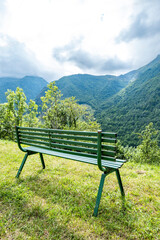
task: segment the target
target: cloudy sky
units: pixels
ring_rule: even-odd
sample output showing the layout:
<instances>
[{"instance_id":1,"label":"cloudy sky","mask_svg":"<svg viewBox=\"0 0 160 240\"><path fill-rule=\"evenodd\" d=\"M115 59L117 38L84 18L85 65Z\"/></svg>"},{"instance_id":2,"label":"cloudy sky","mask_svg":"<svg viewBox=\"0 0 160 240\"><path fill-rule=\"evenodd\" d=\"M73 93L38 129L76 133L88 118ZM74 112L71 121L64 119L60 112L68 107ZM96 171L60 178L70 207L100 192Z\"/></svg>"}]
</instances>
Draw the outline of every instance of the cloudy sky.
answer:
<instances>
[{"instance_id":1,"label":"cloudy sky","mask_svg":"<svg viewBox=\"0 0 160 240\"><path fill-rule=\"evenodd\" d=\"M146 64L155 58L160 52L160 0L59 0L0 0L0 77L8 76L21 77L25 75L37 75L43 77L48 81L55 80L65 75L81 73L85 73L97 75L112 74L118 75L140 67Z\"/></svg>"}]
</instances>

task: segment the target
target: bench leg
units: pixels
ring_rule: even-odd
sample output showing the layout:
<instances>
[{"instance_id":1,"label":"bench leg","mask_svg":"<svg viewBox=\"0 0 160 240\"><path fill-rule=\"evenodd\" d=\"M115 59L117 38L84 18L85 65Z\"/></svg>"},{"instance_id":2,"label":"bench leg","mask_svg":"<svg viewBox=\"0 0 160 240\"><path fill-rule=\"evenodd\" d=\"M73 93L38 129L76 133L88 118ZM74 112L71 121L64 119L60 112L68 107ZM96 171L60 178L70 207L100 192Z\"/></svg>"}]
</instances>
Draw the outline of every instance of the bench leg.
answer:
<instances>
[{"instance_id":1,"label":"bench leg","mask_svg":"<svg viewBox=\"0 0 160 240\"><path fill-rule=\"evenodd\" d=\"M45 169L45 165L44 160L42 153L38 153L40 154L40 157L43 169Z\"/></svg>"},{"instance_id":2,"label":"bench leg","mask_svg":"<svg viewBox=\"0 0 160 240\"><path fill-rule=\"evenodd\" d=\"M101 177L100 183L97 196L96 203L94 210L93 216L94 215L96 217L98 213L98 210L100 202L103 189L104 182L105 178L107 175L108 174L103 173Z\"/></svg>"},{"instance_id":3,"label":"bench leg","mask_svg":"<svg viewBox=\"0 0 160 240\"><path fill-rule=\"evenodd\" d=\"M28 151L25 155L23 160L17 173L16 178L18 178L23 168L29 154L29 153Z\"/></svg>"},{"instance_id":4,"label":"bench leg","mask_svg":"<svg viewBox=\"0 0 160 240\"><path fill-rule=\"evenodd\" d=\"M125 195L122 183L120 175L118 168L116 171L116 175L118 180L119 185L122 197L126 196Z\"/></svg>"}]
</instances>

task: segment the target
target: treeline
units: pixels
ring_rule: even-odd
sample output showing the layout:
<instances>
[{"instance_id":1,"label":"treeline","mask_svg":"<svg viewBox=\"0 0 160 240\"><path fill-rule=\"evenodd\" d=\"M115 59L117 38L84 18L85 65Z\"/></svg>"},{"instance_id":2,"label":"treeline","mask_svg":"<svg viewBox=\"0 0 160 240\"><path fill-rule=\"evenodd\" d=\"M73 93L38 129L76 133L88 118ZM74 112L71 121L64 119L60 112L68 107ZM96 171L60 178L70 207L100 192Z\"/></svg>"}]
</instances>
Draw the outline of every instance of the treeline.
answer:
<instances>
[{"instance_id":1,"label":"treeline","mask_svg":"<svg viewBox=\"0 0 160 240\"><path fill-rule=\"evenodd\" d=\"M27 105L26 101L26 97L22 89L18 87L15 92L10 90L6 91L6 96L7 102L3 104L0 104L0 138L5 139L14 140L14 126L36 127L56 129L63 129L92 131L96 131L101 128L99 124L94 117L93 113L90 109L83 105L79 105L74 97L63 99L61 92L55 84L55 82L48 83L48 89L45 93L45 97L41 97L42 102L42 106L38 106L32 99ZM137 135L140 140L140 144L136 147L123 146L119 140L117 146L117 158L121 158L141 163L160 164L160 149L158 145L158 141L159 131L154 128L153 123L149 123L142 132L137 134Z\"/></svg>"},{"instance_id":2,"label":"treeline","mask_svg":"<svg viewBox=\"0 0 160 240\"><path fill-rule=\"evenodd\" d=\"M82 105L79 105L74 97L63 99L61 92L55 84L55 82L48 83L48 90L45 92L45 96L41 98L42 102L42 106L39 107L32 99L27 105L26 101L26 97L22 88L17 87L16 92L9 90L5 93L6 95L7 102L3 104L0 104L0 139L14 139L14 126L36 127L40 127L58 129L71 129L95 131L95 130L100 129L100 126L95 119L92 112L86 107Z\"/></svg>"},{"instance_id":3,"label":"treeline","mask_svg":"<svg viewBox=\"0 0 160 240\"><path fill-rule=\"evenodd\" d=\"M142 132L137 134L141 142L137 147L131 147L127 146L123 147L120 142L120 141L117 143L118 155L117 157L122 158L139 163L146 163L159 165L160 163L160 149L158 143L158 141L159 131L155 129L152 122L148 124Z\"/></svg>"}]
</instances>

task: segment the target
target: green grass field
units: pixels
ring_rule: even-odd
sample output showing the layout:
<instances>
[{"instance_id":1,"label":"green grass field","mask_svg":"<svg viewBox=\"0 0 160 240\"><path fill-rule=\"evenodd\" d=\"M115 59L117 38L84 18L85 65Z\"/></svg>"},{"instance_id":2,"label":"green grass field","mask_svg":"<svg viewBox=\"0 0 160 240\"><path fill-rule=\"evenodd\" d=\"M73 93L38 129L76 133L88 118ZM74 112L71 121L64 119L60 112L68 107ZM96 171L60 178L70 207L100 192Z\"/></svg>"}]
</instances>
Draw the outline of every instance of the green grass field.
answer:
<instances>
[{"instance_id":1,"label":"green grass field","mask_svg":"<svg viewBox=\"0 0 160 240\"><path fill-rule=\"evenodd\" d=\"M28 158L23 170L19 179L15 178L18 169L24 155L18 148L16 143L8 141L0 140L0 239L12 239L16 240L25 239L32 239L36 240L41 239L79 239L83 240L112 239L155 239L160 239L160 166L142 165L129 162L124 165L120 170L123 184L126 195L125 203L122 201L115 173L110 174L106 178L98 215L95 219L92 214L94 209L101 173L96 166L89 165L45 155L46 170L42 170L41 163L38 155L33 155Z\"/></svg>"}]
</instances>

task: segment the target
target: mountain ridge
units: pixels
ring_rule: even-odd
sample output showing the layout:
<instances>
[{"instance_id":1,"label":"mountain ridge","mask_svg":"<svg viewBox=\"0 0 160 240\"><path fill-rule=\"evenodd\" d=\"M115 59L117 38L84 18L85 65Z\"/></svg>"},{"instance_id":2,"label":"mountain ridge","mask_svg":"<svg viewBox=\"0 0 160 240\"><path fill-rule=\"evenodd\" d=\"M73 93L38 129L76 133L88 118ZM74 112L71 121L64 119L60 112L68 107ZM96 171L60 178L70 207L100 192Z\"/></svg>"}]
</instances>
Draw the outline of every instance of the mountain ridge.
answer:
<instances>
[{"instance_id":1,"label":"mountain ridge","mask_svg":"<svg viewBox=\"0 0 160 240\"><path fill-rule=\"evenodd\" d=\"M87 74L76 74L68 76L65 76L56 81L56 84L63 94L63 98L74 96L80 104L86 104L91 106L95 113L95 116L102 127L103 131L113 131L117 132L123 144L136 145L139 140L136 133L142 131L149 122L153 122L156 128L160 130L160 120L159 122L160 114L160 55L159 55L149 63L139 69L131 71L125 74L117 76L111 75L102 75L98 76ZM27 76L21 79L21 83L17 78L7 79L6 86L8 82L15 88L16 83L18 80L19 87L23 88L22 84L27 85L24 90L25 94L27 93L28 97L32 95L32 99L35 99L37 104L41 106L41 96L44 96L47 89L47 82L41 78L43 87L39 87L39 78L32 76L34 84L34 88L36 88L37 95L33 96L31 91L30 76ZM5 81L5 79L0 78L0 100L1 98L1 87Z\"/></svg>"},{"instance_id":2,"label":"mountain ridge","mask_svg":"<svg viewBox=\"0 0 160 240\"><path fill-rule=\"evenodd\" d=\"M30 99L35 99L38 94L44 86L47 86L47 81L44 79L40 77L34 76L26 76L22 78L18 78L4 77L0 78L0 103L2 103L6 102L6 98L5 93L7 90L8 89L12 89L10 90L15 91L17 87L18 87L22 88L27 98L27 102L29 102Z\"/></svg>"}]
</instances>

